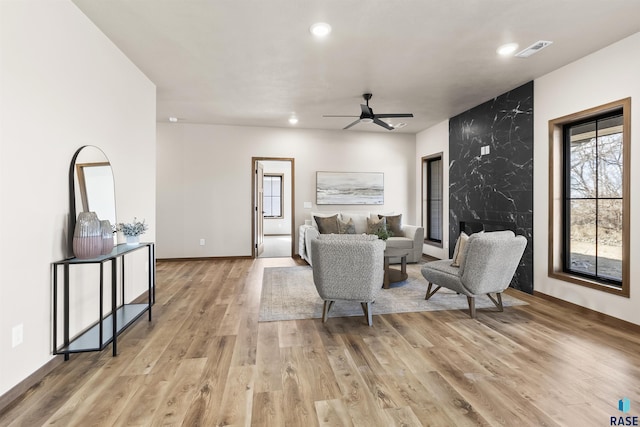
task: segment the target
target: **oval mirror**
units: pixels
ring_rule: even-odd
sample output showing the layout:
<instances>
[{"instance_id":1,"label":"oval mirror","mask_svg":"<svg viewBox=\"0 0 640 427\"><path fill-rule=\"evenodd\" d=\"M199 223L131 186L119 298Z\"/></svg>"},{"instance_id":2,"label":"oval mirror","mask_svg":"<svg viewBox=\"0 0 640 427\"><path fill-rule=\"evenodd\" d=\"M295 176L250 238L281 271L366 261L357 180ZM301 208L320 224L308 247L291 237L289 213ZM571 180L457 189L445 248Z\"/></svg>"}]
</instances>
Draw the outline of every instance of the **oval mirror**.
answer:
<instances>
[{"instance_id":1,"label":"oval mirror","mask_svg":"<svg viewBox=\"0 0 640 427\"><path fill-rule=\"evenodd\" d=\"M71 245L77 217L80 212L95 212L100 220L109 220L112 225L116 226L115 187L113 173L109 160L103 151L97 147L88 145L79 148L73 156L69 172L70 202L69 241ZM73 253L71 246L70 253Z\"/></svg>"}]
</instances>

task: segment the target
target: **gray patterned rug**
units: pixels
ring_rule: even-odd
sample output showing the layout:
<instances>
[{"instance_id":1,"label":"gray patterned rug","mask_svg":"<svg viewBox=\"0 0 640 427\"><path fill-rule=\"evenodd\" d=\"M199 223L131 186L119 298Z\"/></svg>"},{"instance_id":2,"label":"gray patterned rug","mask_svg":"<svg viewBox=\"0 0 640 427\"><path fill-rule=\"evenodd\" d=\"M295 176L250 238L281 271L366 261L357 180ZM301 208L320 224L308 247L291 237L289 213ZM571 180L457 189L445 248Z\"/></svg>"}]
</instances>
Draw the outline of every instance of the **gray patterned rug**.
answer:
<instances>
[{"instance_id":1,"label":"gray patterned rug","mask_svg":"<svg viewBox=\"0 0 640 427\"><path fill-rule=\"evenodd\" d=\"M297 266L293 267L268 267L264 269L263 285L260 308L259 321L263 322L285 320L321 318L323 303L314 285L311 266ZM445 310L468 310L467 297L443 288L427 301L424 300L427 284L420 272L420 264L411 264L406 268L409 276L406 281L392 284L390 289L382 289L373 306L373 315L377 314ZM346 301L336 301L330 312L330 317L363 316L360 304ZM487 296L476 298L476 309L496 308ZM519 305L527 303L511 296L503 294L503 306Z\"/></svg>"}]
</instances>

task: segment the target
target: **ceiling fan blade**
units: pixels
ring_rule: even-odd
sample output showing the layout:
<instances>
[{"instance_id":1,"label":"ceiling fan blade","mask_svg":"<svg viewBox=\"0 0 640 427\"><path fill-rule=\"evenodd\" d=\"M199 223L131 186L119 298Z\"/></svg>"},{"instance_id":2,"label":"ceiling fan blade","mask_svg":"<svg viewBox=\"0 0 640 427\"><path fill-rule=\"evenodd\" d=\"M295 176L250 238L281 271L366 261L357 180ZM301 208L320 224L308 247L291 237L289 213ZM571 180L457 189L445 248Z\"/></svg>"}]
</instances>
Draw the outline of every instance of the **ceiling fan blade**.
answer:
<instances>
[{"instance_id":1,"label":"ceiling fan blade","mask_svg":"<svg viewBox=\"0 0 640 427\"><path fill-rule=\"evenodd\" d=\"M324 115L321 117L340 117L338 118L343 117L358 117L360 116L350 115Z\"/></svg>"},{"instance_id":2,"label":"ceiling fan blade","mask_svg":"<svg viewBox=\"0 0 640 427\"><path fill-rule=\"evenodd\" d=\"M376 118L372 121L376 124L385 128L389 130L393 130L394 128L388 124L377 118Z\"/></svg>"},{"instance_id":3,"label":"ceiling fan blade","mask_svg":"<svg viewBox=\"0 0 640 427\"><path fill-rule=\"evenodd\" d=\"M358 119L356 120L345 127L342 129L344 130L348 129L353 126L359 123L360 121L360 119Z\"/></svg>"},{"instance_id":4,"label":"ceiling fan blade","mask_svg":"<svg viewBox=\"0 0 640 427\"><path fill-rule=\"evenodd\" d=\"M389 114L375 114L376 117L381 118L393 118L410 117L414 117L412 113L393 113Z\"/></svg>"},{"instance_id":5,"label":"ceiling fan blade","mask_svg":"<svg viewBox=\"0 0 640 427\"><path fill-rule=\"evenodd\" d=\"M369 106L364 104L359 104L361 105L362 115L366 117L371 117L373 116L373 112Z\"/></svg>"}]
</instances>

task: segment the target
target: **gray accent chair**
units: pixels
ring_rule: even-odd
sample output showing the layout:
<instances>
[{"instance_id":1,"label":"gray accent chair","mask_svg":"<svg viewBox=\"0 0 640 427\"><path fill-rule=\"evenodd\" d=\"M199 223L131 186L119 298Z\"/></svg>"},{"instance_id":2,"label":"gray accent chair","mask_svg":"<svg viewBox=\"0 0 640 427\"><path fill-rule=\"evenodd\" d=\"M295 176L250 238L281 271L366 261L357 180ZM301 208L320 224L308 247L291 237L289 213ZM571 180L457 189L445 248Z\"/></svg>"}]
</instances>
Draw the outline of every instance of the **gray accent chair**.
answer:
<instances>
[{"instance_id":1,"label":"gray accent chair","mask_svg":"<svg viewBox=\"0 0 640 427\"><path fill-rule=\"evenodd\" d=\"M330 309L336 300L344 300L360 302L369 327L372 325L372 310L371 306L382 286L384 275L384 257L385 242L375 236L363 235L321 235L311 241L312 252L313 280L319 294L324 301L322 321L326 322Z\"/></svg>"},{"instance_id":2,"label":"gray accent chair","mask_svg":"<svg viewBox=\"0 0 640 427\"><path fill-rule=\"evenodd\" d=\"M500 311L503 311L501 294L510 284L524 252L527 242L524 236L516 235L511 231L498 231L494 232L473 233L469 238L464 249L464 257L459 267L452 266L452 259L429 262L422 267L421 272L425 279L429 282L425 300L429 300L442 286L467 296L470 316L476 318L475 297L483 295L487 295ZM490 293L496 293L495 299ZM434 284L436 288L432 291Z\"/></svg>"}]
</instances>

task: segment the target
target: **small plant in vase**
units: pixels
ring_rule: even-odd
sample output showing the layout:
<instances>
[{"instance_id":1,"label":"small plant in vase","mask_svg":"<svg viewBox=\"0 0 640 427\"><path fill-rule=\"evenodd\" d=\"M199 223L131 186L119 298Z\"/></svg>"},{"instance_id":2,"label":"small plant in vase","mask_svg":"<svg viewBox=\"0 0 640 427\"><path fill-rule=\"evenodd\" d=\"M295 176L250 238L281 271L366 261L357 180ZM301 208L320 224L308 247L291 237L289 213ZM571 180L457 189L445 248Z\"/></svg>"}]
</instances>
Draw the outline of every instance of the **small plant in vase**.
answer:
<instances>
[{"instance_id":1,"label":"small plant in vase","mask_svg":"<svg viewBox=\"0 0 640 427\"><path fill-rule=\"evenodd\" d=\"M393 233L385 227L380 227L375 233L378 237L380 239L384 241L386 241L388 238L393 236Z\"/></svg>"},{"instance_id":2,"label":"small plant in vase","mask_svg":"<svg viewBox=\"0 0 640 427\"><path fill-rule=\"evenodd\" d=\"M119 223L116 230L122 232L126 239L127 244L135 244L139 243L139 236L147 231L148 226L145 222L145 220L139 221L134 217L133 222L129 223Z\"/></svg>"}]
</instances>

